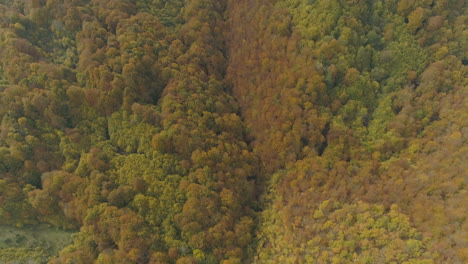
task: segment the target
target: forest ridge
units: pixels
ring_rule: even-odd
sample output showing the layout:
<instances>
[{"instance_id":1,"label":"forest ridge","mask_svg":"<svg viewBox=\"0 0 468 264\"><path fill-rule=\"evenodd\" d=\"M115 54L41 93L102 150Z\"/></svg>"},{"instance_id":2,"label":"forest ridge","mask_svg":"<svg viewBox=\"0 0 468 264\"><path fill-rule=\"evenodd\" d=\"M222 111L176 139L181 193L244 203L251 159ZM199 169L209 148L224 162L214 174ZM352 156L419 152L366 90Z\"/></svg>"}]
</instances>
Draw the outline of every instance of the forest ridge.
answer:
<instances>
[{"instance_id":1,"label":"forest ridge","mask_svg":"<svg viewBox=\"0 0 468 264\"><path fill-rule=\"evenodd\" d=\"M464 0L13 0L0 0L0 230L24 230L43 225L72 232L72 243L54 252L46 243L17 246L0 237L0 264L21 261L55 264L160 263L180 264L301 263L468 263L468 9Z\"/></svg>"}]
</instances>

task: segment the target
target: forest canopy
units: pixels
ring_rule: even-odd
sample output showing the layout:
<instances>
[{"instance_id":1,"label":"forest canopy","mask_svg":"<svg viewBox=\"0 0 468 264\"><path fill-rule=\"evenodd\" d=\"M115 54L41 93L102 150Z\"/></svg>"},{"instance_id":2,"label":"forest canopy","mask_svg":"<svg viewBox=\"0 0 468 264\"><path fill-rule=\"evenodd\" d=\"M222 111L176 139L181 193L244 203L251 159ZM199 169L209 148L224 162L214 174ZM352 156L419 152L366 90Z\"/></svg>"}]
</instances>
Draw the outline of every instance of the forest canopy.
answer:
<instances>
[{"instance_id":1,"label":"forest canopy","mask_svg":"<svg viewBox=\"0 0 468 264\"><path fill-rule=\"evenodd\" d=\"M0 0L0 232L25 232L46 226L64 239L62 245L28 236L0 235L0 262L29 261L54 264L159 263L468 263L468 155L468 9L464 0L30 0Z\"/></svg>"}]
</instances>

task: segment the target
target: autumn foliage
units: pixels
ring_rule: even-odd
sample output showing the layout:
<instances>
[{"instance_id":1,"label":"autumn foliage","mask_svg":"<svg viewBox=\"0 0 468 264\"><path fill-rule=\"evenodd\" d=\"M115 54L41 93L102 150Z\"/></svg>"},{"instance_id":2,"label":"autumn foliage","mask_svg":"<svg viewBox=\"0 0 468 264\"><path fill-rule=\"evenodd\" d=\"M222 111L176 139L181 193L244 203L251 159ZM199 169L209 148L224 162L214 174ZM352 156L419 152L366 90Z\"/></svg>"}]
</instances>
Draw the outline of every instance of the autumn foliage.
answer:
<instances>
[{"instance_id":1,"label":"autumn foliage","mask_svg":"<svg viewBox=\"0 0 468 264\"><path fill-rule=\"evenodd\" d=\"M341 0L129 0L37 0L27 1L5 0L0 5L0 224L20 227L42 224L75 231L73 243L48 259L49 263L363 263L463 263L468 261L467 182L468 137L467 20L465 1L391 0L387 1Z\"/></svg>"}]
</instances>

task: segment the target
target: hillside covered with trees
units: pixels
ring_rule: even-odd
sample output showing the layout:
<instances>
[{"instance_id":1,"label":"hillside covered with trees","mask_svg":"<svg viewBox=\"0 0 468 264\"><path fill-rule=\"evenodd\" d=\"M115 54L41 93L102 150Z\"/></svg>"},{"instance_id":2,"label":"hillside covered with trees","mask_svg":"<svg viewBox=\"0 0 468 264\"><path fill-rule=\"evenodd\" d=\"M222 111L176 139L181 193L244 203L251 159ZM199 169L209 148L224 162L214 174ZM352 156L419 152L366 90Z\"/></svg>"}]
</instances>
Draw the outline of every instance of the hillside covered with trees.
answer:
<instances>
[{"instance_id":1,"label":"hillside covered with trees","mask_svg":"<svg viewBox=\"0 0 468 264\"><path fill-rule=\"evenodd\" d=\"M61 248L47 243L14 241L15 236L0 236L0 262L31 261L54 264L157 263L187 264L294 263L468 263L468 8L464 0L30 0L0 0L0 233L15 228L25 231L45 225L68 241L58 230L73 234L71 243Z\"/></svg>"}]
</instances>

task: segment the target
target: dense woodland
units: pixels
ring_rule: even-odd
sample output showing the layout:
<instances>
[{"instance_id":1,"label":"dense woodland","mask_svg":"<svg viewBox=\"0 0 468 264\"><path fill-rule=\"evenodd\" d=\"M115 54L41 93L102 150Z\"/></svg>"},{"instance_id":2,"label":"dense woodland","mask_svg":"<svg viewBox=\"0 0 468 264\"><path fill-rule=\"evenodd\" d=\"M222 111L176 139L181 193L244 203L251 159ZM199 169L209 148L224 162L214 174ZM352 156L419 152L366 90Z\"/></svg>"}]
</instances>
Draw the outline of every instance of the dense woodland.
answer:
<instances>
[{"instance_id":1,"label":"dense woodland","mask_svg":"<svg viewBox=\"0 0 468 264\"><path fill-rule=\"evenodd\" d=\"M225 263L468 263L468 9L464 0L31 0L0 0L0 224L23 228L40 224L75 232L72 243L53 257L36 248L23 247L0 249L0 262L31 259L41 263L59 264L150 263Z\"/></svg>"}]
</instances>

